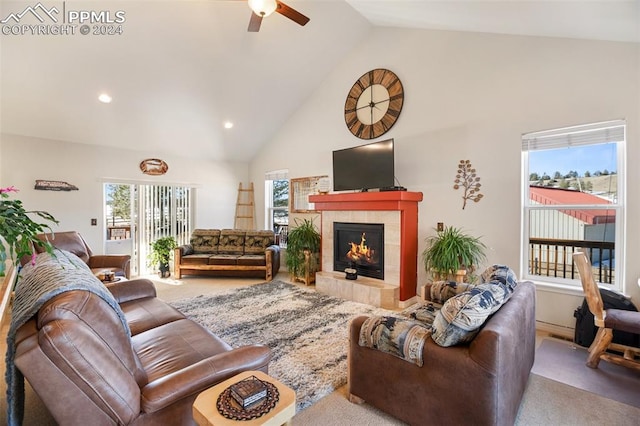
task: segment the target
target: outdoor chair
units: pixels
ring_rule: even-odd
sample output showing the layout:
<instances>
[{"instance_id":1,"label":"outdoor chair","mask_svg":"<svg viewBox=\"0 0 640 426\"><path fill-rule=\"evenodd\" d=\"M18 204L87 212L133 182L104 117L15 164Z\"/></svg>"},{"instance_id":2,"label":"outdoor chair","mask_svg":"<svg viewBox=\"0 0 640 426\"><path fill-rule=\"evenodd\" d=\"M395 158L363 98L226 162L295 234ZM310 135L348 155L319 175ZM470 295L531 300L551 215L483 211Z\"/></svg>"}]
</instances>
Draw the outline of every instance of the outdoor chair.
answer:
<instances>
[{"instance_id":1,"label":"outdoor chair","mask_svg":"<svg viewBox=\"0 0 640 426\"><path fill-rule=\"evenodd\" d=\"M575 252L572 257L577 267L589 309L594 317L594 323L598 330L594 340L588 350L589 353L586 364L590 368L598 368L599 360L603 360L640 371L640 359L636 359L640 354L640 349L628 346L612 343L613 331L617 330L636 334L640 334L640 312L615 309L604 309L603 303L599 288L593 277L592 265L585 252Z\"/></svg>"}]
</instances>

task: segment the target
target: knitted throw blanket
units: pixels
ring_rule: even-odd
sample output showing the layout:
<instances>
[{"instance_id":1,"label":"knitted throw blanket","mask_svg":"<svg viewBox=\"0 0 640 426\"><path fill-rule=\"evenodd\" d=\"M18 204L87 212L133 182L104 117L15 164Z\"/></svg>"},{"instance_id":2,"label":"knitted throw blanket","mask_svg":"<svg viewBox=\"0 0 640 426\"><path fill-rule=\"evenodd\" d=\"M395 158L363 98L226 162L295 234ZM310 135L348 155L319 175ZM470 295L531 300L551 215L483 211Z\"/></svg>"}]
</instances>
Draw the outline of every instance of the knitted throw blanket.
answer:
<instances>
[{"instance_id":1,"label":"knitted throw blanket","mask_svg":"<svg viewBox=\"0 0 640 426\"><path fill-rule=\"evenodd\" d=\"M431 329L424 325L417 322L401 318L382 316L371 316L365 320L361 327L359 339L359 345L380 350L417 365L421 367L423 364L423 359L422 355L425 342L431 333Z\"/></svg>"},{"instance_id":2,"label":"knitted throw blanket","mask_svg":"<svg viewBox=\"0 0 640 426\"><path fill-rule=\"evenodd\" d=\"M71 290L84 290L95 294L109 304L118 315L128 335L131 334L124 314L113 296L101 281L97 279L89 268L82 260L72 253L56 249L53 256L45 252L38 255L34 264L29 263L21 270L14 294L11 323L7 338L6 369L5 379L7 384L7 417L9 425L21 425L24 413L24 377L14 364L15 350L15 336L18 329L34 316L38 312L42 305L55 296Z\"/></svg>"}]
</instances>

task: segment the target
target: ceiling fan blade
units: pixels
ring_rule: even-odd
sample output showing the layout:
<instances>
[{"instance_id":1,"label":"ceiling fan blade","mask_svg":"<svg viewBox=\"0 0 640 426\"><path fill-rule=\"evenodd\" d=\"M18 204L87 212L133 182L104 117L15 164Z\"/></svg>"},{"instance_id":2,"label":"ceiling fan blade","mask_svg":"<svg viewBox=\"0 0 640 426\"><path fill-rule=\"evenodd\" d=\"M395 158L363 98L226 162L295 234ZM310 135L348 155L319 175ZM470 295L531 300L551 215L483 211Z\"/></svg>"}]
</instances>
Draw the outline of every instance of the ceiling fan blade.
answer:
<instances>
[{"instance_id":1,"label":"ceiling fan blade","mask_svg":"<svg viewBox=\"0 0 640 426\"><path fill-rule=\"evenodd\" d=\"M249 33L250 32L258 32L260 29L261 23L263 18L260 16L252 12L248 28Z\"/></svg>"},{"instance_id":2,"label":"ceiling fan blade","mask_svg":"<svg viewBox=\"0 0 640 426\"><path fill-rule=\"evenodd\" d=\"M309 22L309 18L278 0L277 1L277 6L276 11L282 15L292 20L302 26Z\"/></svg>"}]
</instances>

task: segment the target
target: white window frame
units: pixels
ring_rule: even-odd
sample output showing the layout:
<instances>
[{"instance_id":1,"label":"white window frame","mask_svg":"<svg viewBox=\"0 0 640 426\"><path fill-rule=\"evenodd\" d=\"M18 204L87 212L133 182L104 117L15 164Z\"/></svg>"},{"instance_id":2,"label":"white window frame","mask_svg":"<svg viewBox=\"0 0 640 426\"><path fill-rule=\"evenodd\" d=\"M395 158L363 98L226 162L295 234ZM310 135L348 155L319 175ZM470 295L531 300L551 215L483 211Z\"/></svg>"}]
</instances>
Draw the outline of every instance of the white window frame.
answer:
<instances>
[{"instance_id":1,"label":"white window frame","mask_svg":"<svg viewBox=\"0 0 640 426\"><path fill-rule=\"evenodd\" d=\"M603 143L608 140L617 145L617 171L617 201L613 204L578 205L580 208L610 210L616 210L615 257L616 265L614 280L610 287L621 292L625 292L625 256L626 248L625 237L626 231L626 124L625 120L614 120L602 122L537 132L522 134L521 196L522 212L521 219L521 262L520 267L522 278L533 281L537 284L561 290L582 291L580 280L576 272L575 279L552 277L530 274L529 269L529 260L530 212L536 210L545 210L576 209L576 205L541 205L531 203L529 196L530 173L529 166L529 151L544 149L553 149L565 147Z\"/></svg>"}]
</instances>

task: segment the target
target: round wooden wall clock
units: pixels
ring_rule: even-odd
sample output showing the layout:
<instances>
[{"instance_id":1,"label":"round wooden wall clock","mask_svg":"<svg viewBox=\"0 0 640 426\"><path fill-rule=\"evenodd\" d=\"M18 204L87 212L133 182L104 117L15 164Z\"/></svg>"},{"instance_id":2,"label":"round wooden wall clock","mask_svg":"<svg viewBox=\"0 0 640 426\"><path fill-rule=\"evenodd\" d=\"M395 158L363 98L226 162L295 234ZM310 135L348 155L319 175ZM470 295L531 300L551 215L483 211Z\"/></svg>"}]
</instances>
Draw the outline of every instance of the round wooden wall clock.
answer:
<instances>
[{"instance_id":1,"label":"round wooden wall clock","mask_svg":"<svg viewBox=\"0 0 640 426\"><path fill-rule=\"evenodd\" d=\"M345 123L352 134L361 139L374 139L386 133L396 122L402 109L404 98L404 90L401 82L395 73L386 69L374 69L362 75L353 85L346 98L344 111Z\"/></svg>"}]
</instances>

